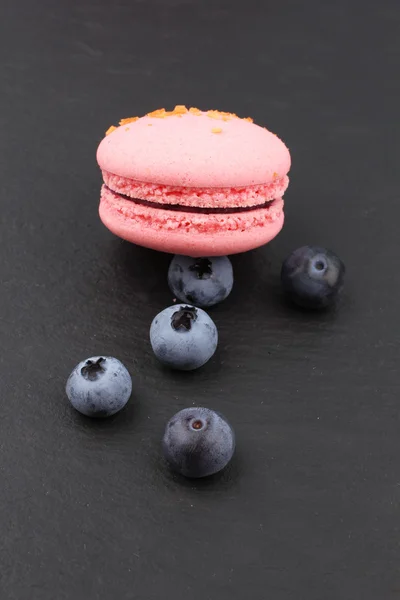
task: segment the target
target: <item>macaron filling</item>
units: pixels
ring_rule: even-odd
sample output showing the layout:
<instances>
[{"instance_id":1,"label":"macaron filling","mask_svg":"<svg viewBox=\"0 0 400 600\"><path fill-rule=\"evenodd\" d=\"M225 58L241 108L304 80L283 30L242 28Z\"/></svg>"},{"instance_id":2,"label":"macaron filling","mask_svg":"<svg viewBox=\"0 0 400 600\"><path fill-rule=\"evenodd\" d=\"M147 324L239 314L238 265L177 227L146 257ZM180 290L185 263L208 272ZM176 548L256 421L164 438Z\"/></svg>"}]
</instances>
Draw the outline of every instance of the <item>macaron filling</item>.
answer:
<instances>
[{"instance_id":1,"label":"macaron filling","mask_svg":"<svg viewBox=\"0 0 400 600\"><path fill-rule=\"evenodd\" d=\"M246 231L256 227L265 227L279 221L282 217L284 203L282 198L277 198L256 207L252 207L247 210L239 210L220 212L213 212L201 210L189 210L184 206L176 206L171 211L171 205L161 205L157 203L150 204L141 200L136 201L132 198L116 193L104 184L101 190L101 214L107 209L107 214L113 214L117 217L127 219L136 223L140 223L142 227L159 228L166 230L183 230L207 234L225 231Z\"/></svg>"},{"instance_id":2,"label":"macaron filling","mask_svg":"<svg viewBox=\"0 0 400 600\"><path fill-rule=\"evenodd\" d=\"M254 206L248 206L235 208L229 207L210 208L206 207L188 206L176 204L165 204L161 205L160 203L150 201L138 198L133 198L127 195L116 192L104 184L105 187L116 196L126 200L134 202L143 206L151 207L155 209L159 209L192 213L215 214L224 214L246 212L257 209L266 208L270 208L275 201L275 199L265 201L264 203Z\"/></svg>"},{"instance_id":3,"label":"macaron filling","mask_svg":"<svg viewBox=\"0 0 400 600\"><path fill-rule=\"evenodd\" d=\"M124 197L135 199L146 200L152 203L162 205L164 209L169 205L174 205L193 208L211 208L215 209L228 208L242 209L262 206L267 202L283 196L289 184L289 179L287 175L280 177L276 174L273 181L265 184L252 185L240 187L195 187L175 186L143 182L117 175L103 169L102 173L104 182L110 190Z\"/></svg>"}]
</instances>

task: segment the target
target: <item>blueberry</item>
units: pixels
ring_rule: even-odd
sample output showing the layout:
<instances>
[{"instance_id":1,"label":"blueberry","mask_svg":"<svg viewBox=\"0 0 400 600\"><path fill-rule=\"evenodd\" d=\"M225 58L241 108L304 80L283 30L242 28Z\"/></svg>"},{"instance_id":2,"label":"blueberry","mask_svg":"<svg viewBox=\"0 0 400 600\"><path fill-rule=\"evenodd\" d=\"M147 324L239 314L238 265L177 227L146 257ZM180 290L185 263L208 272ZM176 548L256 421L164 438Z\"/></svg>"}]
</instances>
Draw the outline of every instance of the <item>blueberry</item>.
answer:
<instances>
[{"instance_id":1,"label":"blueberry","mask_svg":"<svg viewBox=\"0 0 400 600\"><path fill-rule=\"evenodd\" d=\"M306 308L325 308L332 304L337 298L343 287L345 267L341 260L332 252L324 248L311 246L304 246L294 251L283 263L281 273L282 286L290 298L297 304Z\"/></svg>"},{"instance_id":2,"label":"blueberry","mask_svg":"<svg viewBox=\"0 0 400 600\"><path fill-rule=\"evenodd\" d=\"M232 458L235 448L235 438L233 430L230 425L222 415L212 410L205 408L187 408L174 415L167 424L162 443L164 455L172 468L179 473L187 477L198 478L208 476L218 472L224 468Z\"/></svg>"},{"instance_id":3,"label":"blueberry","mask_svg":"<svg viewBox=\"0 0 400 600\"><path fill-rule=\"evenodd\" d=\"M181 304L167 308L154 318L150 328L150 339L153 350L157 358L163 363L171 368L183 370L191 370L201 367L212 357L216 349L218 341L218 333L215 325L211 318L201 309Z\"/></svg>"},{"instance_id":4,"label":"blueberry","mask_svg":"<svg viewBox=\"0 0 400 600\"><path fill-rule=\"evenodd\" d=\"M128 402L132 389L132 382L128 371L120 361L112 357L102 357L96 356L80 362L71 373L66 385L66 392L69 399L74 408L83 414L90 417L108 417L121 410Z\"/></svg>"},{"instance_id":5,"label":"blueberry","mask_svg":"<svg viewBox=\"0 0 400 600\"><path fill-rule=\"evenodd\" d=\"M168 280L169 286L172 292L179 300L201 307L209 307L225 300L232 290L233 282L233 272L231 263L228 257L192 258L184 256L176 255L171 262L168 274Z\"/></svg>"}]
</instances>

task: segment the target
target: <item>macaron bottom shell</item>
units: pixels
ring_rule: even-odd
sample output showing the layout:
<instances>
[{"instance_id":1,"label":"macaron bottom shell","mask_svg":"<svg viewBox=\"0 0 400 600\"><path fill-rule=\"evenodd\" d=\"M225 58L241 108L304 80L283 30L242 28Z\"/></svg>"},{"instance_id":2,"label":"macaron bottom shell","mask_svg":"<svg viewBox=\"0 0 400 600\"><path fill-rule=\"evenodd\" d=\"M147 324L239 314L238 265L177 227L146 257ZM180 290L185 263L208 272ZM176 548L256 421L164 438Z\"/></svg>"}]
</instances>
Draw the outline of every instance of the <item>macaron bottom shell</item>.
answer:
<instances>
[{"instance_id":1,"label":"macaron bottom shell","mask_svg":"<svg viewBox=\"0 0 400 600\"><path fill-rule=\"evenodd\" d=\"M121 197L103 184L99 209L100 217L104 225L115 235L132 243L159 251L174 254L181 254L194 257L211 256L222 256L245 252L267 244L281 231L284 222L283 199L278 197L268 208L257 208L250 211L226 214L210 214L186 212L146 206Z\"/></svg>"}]
</instances>

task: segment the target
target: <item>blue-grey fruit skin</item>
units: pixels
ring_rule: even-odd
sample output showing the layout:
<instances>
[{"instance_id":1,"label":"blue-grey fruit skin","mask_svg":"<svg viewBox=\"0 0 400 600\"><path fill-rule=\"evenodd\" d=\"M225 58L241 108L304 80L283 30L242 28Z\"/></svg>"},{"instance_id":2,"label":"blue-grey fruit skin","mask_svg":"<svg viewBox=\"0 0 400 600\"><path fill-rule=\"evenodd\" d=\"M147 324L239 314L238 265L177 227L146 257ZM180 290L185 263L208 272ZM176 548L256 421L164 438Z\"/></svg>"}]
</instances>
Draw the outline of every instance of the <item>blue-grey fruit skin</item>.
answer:
<instances>
[{"instance_id":1,"label":"blue-grey fruit skin","mask_svg":"<svg viewBox=\"0 0 400 600\"><path fill-rule=\"evenodd\" d=\"M281 280L283 288L294 303L305 308L316 309L325 308L333 304L342 290L344 282L345 267L342 261L331 251L321 247L311 246L304 246L294 251L283 263L281 273Z\"/></svg>"},{"instance_id":2,"label":"blue-grey fruit skin","mask_svg":"<svg viewBox=\"0 0 400 600\"><path fill-rule=\"evenodd\" d=\"M162 363L174 369L183 370L194 370L205 364L212 356L217 348L218 334L215 324L205 311L199 308L182 304L178 304L165 309L154 318L150 328L150 342L155 355Z\"/></svg>"},{"instance_id":3,"label":"blue-grey fruit skin","mask_svg":"<svg viewBox=\"0 0 400 600\"><path fill-rule=\"evenodd\" d=\"M200 307L210 307L226 299L232 290L233 282L233 272L231 262L227 256L217 257L191 258L184 256L176 255L172 260L169 268L168 277L169 286L173 294L181 301Z\"/></svg>"},{"instance_id":4,"label":"blue-grey fruit skin","mask_svg":"<svg viewBox=\"0 0 400 600\"><path fill-rule=\"evenodd\" d=\"M199 478L208 476L219 472L231 461L235 448L235 436L232 428L225 418L221 414L209 409L197 407L184 409L173 416L167 424L162 442L163 453L172 469L184 476L191 478Z\"/></svg>"},{"instance_id":5,"label":"blue-grey fruit skin","mask_svg":"<svg viewBox=\"0 0 400 600\"><path fill-rule=\"evenodd\" d=\"M89 417L100 418L108 417L118 412L125 406L129 399L132 391L132 381L129 373L123 364L115 357L95 356L80 362L74 369L68 379L66 386L66 393L73 407L81 413Z\"/></svg>"}]
</instances>

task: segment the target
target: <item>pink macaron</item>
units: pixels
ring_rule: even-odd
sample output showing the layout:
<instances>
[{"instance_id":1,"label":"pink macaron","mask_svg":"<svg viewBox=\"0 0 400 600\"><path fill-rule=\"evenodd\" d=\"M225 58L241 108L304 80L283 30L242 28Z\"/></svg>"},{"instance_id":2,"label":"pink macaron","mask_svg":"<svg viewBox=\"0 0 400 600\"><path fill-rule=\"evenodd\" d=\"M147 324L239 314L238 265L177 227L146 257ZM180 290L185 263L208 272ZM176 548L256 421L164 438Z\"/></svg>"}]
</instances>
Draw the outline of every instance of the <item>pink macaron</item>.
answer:
<instances>
[{"instance_id":1,"label":"pink macaron","mask_svg":"<svg viewBox=\"0 0 400 600\"><path fill-rule=\"evenodd\" d=\"M104 225L116 235L133 243L160 251L196 257L226 255L247 251L266 244L278 234L284 224L283 196L289 181L287 174L290 168L290 155L286 146L275 134L253 123L250 118L242 119L233 114L216 111L203 112L198 109L176 106L173 111L158 110L139 118L123 119L118 127L110 127L97 149L97 160L103 176L99 213Z\"/></svg>"}]
</instances>

